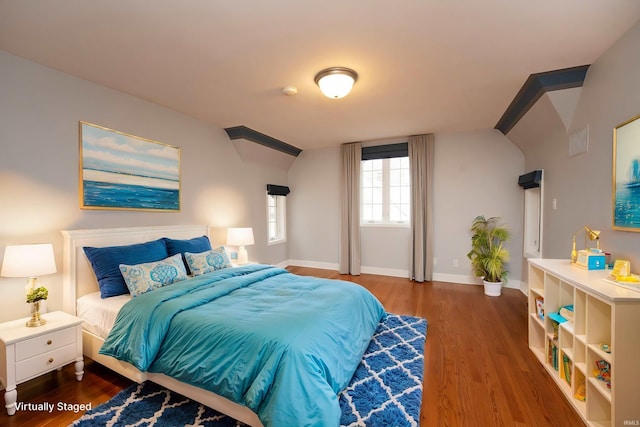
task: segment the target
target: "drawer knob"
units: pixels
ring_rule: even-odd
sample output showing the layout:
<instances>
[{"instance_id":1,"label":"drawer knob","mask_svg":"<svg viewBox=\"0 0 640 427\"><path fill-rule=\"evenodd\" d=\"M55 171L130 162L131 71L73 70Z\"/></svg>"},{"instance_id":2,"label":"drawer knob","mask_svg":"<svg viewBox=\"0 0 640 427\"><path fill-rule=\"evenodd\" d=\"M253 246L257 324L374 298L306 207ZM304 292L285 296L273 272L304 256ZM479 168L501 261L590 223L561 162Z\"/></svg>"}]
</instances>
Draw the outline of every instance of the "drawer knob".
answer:
<instances>
[{"instance_id":1,"label":"drawer knob","mask_svg":"<svg viewBox=\"0 0 640 427\"><path fill-rule=\"evenodd\" d=\"M51 345L52 344L52 340L48 340L47 343L47 345Z\"/></svg>"},{"instance_id":2,"label":"drawer knob","mask_svg":"<svg viewBox=\"0 0 640 427\"><path fill-rule=\"evenodd\" d=\"M48 363L53 363L54 359L53 358L49 358L48 361Z\"/></svg>"}]
</instances>

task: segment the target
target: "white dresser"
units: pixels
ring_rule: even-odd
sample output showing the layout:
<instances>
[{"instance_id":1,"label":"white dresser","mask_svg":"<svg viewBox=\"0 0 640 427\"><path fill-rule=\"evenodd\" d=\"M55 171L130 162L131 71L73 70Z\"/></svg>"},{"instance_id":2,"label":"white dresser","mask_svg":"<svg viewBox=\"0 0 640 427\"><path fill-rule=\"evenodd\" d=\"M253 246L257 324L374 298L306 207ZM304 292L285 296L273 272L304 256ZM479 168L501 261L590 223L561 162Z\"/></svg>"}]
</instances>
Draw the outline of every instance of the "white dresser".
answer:
<instances>
[{"instance_id":1,"label":"white dresser","mask_svg":"<svg viewBox=\"0 0 640 427\"><path fill-rule=\"evenodd\" d=\"M530 348L572 405L589 426L609 426L640 425L640 292L603 281L610 272L603 270L586 270L571 264L568 260L546 259L530 259L528 273L529 299L528 331ZM565 306L573 306L573 320L559 323L552 321L549 314L556 313ZM609 367L607 376L600 375L602 366ZM544 310L544 315L540 316L539 309Z\"/></svg>"},{"instance_id":2,"label":"white dresser","mask_svg":"<svg viewBox=\"0 0 640 427\"><path fill-rule=\"evenodd\" d=\"M5 389L5 406L9 415L13 415L16 411L17 391L17 385L75 361L75 369L77 380L81 382L84 372L84 367L82 347L82 319L63 312L59 311L41 315L48 323L39 327L26 327L27 318L21 319L0 324L0 379Z\"/></svg>"}]
</instances>

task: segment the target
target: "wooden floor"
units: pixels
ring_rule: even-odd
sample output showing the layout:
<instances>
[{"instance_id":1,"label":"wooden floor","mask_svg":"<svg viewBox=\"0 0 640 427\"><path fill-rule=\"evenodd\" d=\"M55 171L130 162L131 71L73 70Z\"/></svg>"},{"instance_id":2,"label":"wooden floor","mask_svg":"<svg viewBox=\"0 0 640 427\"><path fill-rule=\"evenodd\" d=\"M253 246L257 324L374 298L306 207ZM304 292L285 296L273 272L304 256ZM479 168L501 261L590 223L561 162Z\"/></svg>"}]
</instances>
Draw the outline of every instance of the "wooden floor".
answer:
<instances>
[{"instance_id":1,"label":"wooden floor","mask_svg":"<svg viewBox=\"0 0 640 427\"><path fill-rule=\"evenodd\" d=\"M425 374L420 426L464 426L477 427L510 426L555 426L562 427L585 426L529 349L527 344L526 298L520 291L504 288L502 297L485 297L480 286L433 282L420 284L404 279L373 275L349 276L332 271L297 267L289 267L293 273L353 281L367 287L382 303L388 312L425 317L429 321L425 349ZM87 359L83 382L76 382L72 365L18 386L18 401L34 403L48 402L53 403L82 404L91 403L93 407L107 400L132 382ZM51 414L43 412L19 412L10 417L0 410L0 426L66 426L82 414L54 409Z\"/></svg>"}]
</instances>

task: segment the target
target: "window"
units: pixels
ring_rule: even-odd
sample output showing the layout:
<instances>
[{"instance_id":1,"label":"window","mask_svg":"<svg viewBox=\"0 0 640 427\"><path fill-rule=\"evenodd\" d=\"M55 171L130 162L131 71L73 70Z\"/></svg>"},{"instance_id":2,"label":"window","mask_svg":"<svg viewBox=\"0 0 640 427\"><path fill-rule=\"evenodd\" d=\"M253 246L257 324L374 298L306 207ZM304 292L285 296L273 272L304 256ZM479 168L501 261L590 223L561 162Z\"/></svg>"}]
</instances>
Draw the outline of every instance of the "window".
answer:
<instances>
[{"instance_id":1,"label":"window","mask_svg":"<svg viewBox=\"0 0 640 427\"><path fill-rule=\"evenodd\" d=\"M286 241L286 196L280 195L267 194L267 212L268 234L268 244L273 244Z\"/></svg>"},{"instance_id":2,"label":"window","mask_svg":"<svg viewBox=\"0 0 640 427\"><path fill-rule=\"evenodd\" d=\"M408 224L410 216L410 185L409 162L408 156L382 159L363 160L361 164L361 224Z\"/></svg>"}]
</instances>

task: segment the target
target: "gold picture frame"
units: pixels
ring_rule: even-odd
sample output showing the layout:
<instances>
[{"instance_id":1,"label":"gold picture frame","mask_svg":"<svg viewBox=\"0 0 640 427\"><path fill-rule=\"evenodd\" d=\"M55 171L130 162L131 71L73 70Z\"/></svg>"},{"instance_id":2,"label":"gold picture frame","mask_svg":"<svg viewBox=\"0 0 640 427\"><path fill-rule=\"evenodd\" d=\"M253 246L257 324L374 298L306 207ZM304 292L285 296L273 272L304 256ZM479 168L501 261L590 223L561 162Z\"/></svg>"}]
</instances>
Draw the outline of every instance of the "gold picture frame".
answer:
<instances>
[{"instance_id":1,"label":"gold picture frame","mask_svg":"<svg viewBox=\"0 0 640 427\"><path fill-rule=\"evenodd\" d=\"M180 148L86 122L79 121L80 142L79 195L81 209L134 210L172 212L180 211L181 176L180 165Z\"/></svg>"},{"instance_id":2,"label":"gold picture frame","mask_svg":"<svg viewBox=\"0 0 640 427\"><path fill-rule=\"evenodd\" d=\"M612 178L612 214L613 230L640 232L640 115L639 115L615 127L613 131L613 155Z\"/></svg>"}]
</instances>

